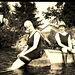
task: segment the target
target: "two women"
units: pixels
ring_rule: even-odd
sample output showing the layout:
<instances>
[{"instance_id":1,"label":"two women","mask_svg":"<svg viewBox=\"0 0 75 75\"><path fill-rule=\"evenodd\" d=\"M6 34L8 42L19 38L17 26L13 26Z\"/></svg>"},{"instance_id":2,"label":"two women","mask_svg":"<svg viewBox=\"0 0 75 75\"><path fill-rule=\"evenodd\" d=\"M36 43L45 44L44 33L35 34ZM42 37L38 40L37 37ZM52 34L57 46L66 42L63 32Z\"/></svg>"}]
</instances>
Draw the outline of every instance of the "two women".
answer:
<instances>
[{"instance_id":1,"label":"two women","mask_svg":"<svg viewBox=\"0 0 75 75\"><path fill-rule=\"evenodd\" d=\"M18 57L17 60L13 63L11 67L6 70L8 71L18 69L24 65L30 64L29 63L30 61L34 59L36 59L40 57L41 45L40 46L41 41L41 37L39 33L40 32L37 32L33 26L32 22L28 20L24 22L24 26L26 30L26 31L24 32L29 33L29 37L27 43L28 46L19 54L18 53Z\"/></svg>"},{"instance_id":2,"label":"two women","mask_svg":"<svg viewBox=\"0 0 75 75\"><path fill-rule=\"evenodd\" d=\"M8 71L18 69L24 65L30 64L29 63L30 61L34 59L40 58L40 52L42 48L41 47L41 37L39 33L40 32L37 32L33 26L32 22L28 20L24 22L24 26L26 30L26 33L29 33L29 37L27 42L28 46L19 54L18 53L18 57L17 60L13 63L11 67L6 70ZM55 38L59 47L62 51L64 59L65 65L67 62L67 54L68 50L70 52L72 52L71 38L70 34L68 34L65 30L66 27L64 22L61 22L59 26L59 32L57 33L56 34Z\"/></svg>"},{"instance_id":3,"label":"two women","mask_svg":"<svg viewBox=\"0 0 75 75\"><path fill-rule=\"evenodd\" d=\"M72 50L71 38L70 34L66 32L66 25L62 20L59 25L59 31L60 32L56 33L55 38L57 42L58 46L62 52L63 54L64 63L66 64L67 62L67 52L72 53L73 53ZM73 58L74 60L74 55Z\"/></svg>"}]
</instances>

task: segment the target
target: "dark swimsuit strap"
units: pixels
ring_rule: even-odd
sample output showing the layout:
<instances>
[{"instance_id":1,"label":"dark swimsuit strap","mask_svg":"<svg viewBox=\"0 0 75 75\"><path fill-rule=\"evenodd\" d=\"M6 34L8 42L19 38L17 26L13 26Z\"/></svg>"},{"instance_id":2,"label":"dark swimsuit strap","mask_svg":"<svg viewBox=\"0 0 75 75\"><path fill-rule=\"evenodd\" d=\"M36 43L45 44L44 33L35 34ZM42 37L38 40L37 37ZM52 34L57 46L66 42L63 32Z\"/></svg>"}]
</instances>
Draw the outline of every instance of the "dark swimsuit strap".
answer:
<instances>
[{"instance_id":1,"label":"dark swimsuit strap","mask_svg":"<svg viewBox=\"0 0 75 75\"><path fill-rule=\"evenodd\" d=\"M28 39L30 35L31 34L29 34ZM37 32L36 30L35 33L33 35Z\"/></svg>"}]
</instances>

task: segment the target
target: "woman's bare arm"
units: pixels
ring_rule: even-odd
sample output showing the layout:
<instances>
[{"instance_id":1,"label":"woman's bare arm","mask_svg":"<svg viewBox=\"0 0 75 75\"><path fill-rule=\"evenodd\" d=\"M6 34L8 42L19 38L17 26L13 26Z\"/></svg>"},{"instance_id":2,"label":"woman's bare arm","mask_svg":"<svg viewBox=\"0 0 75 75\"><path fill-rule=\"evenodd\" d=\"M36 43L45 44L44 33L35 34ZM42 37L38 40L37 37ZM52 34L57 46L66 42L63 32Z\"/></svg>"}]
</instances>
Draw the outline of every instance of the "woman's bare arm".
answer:
<instances>
[{"instance_id":1,"label":"woman's bare arm","mask_svg":"<svg viewBox=\"0 0 75 75\"><path fill-rule=\"evenodd\" d=\"M34 35L34 41L33 46L24 53L24 55L36 49L38 45L40 37L40 35L37 31Z\"/></svg>"}]
</instances>

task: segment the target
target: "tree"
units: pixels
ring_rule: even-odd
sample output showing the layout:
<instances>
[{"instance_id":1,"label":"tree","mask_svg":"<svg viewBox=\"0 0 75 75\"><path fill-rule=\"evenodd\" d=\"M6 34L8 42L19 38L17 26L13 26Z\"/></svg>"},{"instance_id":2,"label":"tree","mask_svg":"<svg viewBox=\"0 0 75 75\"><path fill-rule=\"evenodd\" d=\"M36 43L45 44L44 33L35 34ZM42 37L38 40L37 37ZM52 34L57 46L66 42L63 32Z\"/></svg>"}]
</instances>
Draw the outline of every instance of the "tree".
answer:
<instances>
[{"instance_id":1,"label":"tree","mask_svg":"<svg viewBox=\"0 0 75 75\"><path fill-rule=\"evenodd\" d=\"M0 8L2 11L1 11L3 14L8 20L8 29L6 25L5 24L2 28L2 31L0 31L1 32L0 36L1 34L0 39L1 37L0 42L0 44L4 47L8 47L6 46L10 47L8 46L12 47L10 46L13 45L15 42L16 44L16 42L19 38L20 37L25 34L25 32L24 25L23 25L25 20L29 20L28 19L32 21L34 25L35 29L36 28L40 25L41 25L40 21L38 21L36 20L40 17L35 18L36 13L35 15L35 13L37 8L36 7L34 1L33 3L29 2L20 2L21 6L22 7L18 7L17 3L14 7L15 7L15 12L14 10L11 14L9 11L10 11L10 8L8 8L9 6L7 3L9 2L1 2L2 7ZM6 11L3 11L4 9Z\"/></svg>"},{"instance_id":2,"label":"tree","mask_svg":"<svg viewBox=\"0 0 75 75\"><path fill-rule=\"evenodd\" d=\"M15 13L16 18L18 18L22 24L23 26L24 21L28 19L32 21L35 28L37 28L41 23L39 25L39 22L41 22L36 20L40 17L35 18L36 13L35 15L35 13L37 9L34 2L33 3L29 2L20 2L21 6L22 7L17 7L17 5L15 6L16 10L16 15Z\"/></svg>"},{"instance_id":3,"label":"tree","mask_svg":"<svg viewBox=\"0 0 75 75\"><path fill-rule=\"evenodd\" d=\"M61 18L68 26L69 27L75 26L75 13L74 15L75 11L75 2L65 2L65 3L61 16L60 15Z\"/></svg>"},{"instance_id":4,"label":"tree","mask_svg":"<svg viewBox=\"0 0 75 75\"><path fill-rule=\"evenodd\" d=\"M8 18L9 11L10 9L8 4L7 3L7 2L2 1L0 4L1 7L0 8L1 15L2 13L4 17L7 18Z\"/></svg>"},{"instance_id":5,"label":"tree","mask_svg":"<svg viewBox=\"0 0 75 75\"><path fill-rule=\"evenodd\" d=\"M10 32L11 31L7 30L7 26L6 26L5 22L1 22L4 24L1 26L0 27L0 45L1 47L5 47L6 46L7 47L11 45L11 42L9 45L10 40L11 40L10 36ZM8 18L10 8L9 7L7 4L7 2L3 2L3 0L0 4L1 8L0 6L0 14L3 15L3 18Z\"/></svg>"},{"instance_id":6,"label":"tree","mask_svg":"<svg viewBox=\"0 0 75 75\"><path fill-rule=\"evenodd\" d=\"M54 20L60 21L63 20L66 24L68 27L75 26L74 24L75 22L75 17L74 19L75 15L74 12L75 14L75 3L73 2L57 2L56 7L58 8L54 9L54 7L50 8L49 6L47 9L48 11L47 12L43 12L45 16L46 19L48 19L52 17L53 16L55 16Z\"/></svg>"}]
</instances>

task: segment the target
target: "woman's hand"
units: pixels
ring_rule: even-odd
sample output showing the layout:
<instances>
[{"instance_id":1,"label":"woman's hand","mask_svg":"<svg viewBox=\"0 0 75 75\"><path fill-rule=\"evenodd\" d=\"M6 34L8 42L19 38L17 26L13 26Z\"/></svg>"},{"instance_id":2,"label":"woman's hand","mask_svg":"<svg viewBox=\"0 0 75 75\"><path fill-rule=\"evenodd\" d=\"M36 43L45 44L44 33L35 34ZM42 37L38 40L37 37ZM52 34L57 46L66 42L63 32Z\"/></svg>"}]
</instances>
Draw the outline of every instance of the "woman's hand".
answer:
<instances>
[{"instance_id":1,"label":"woman's hand","mask_svg":"<svg viewBox=\"0 0 75 75\"><path fill-rule=\"evenodd\" d=\"M72 48L71 47L67 47L67 49L71 52L72 52Z\"/></svg>"},{"instance_id":2,"label":"woman's hand","mask_svg":"<svg viewBox=\"0 0 75 75\"><path fill-rule=\"evenodd\" d=\"M27 45L22 52L17 55L17 57L23 56L26 51L27 51L28 45Z\"/></svg>"},{"instance_id":3,"label":"woman's hand","mask_svg":"<svg viewBox=\"0 0 75 75\"><path fill-rule=\"evenodd\" d=\"M68 51L72 52L72 48L70 47L63 47L62 50L63 52L67 53L67 51Z\"/></svg>"},{"instance_id":4,"label":"woman's hand","mask_svg":"<svg viewBox=\"0 0 75 75\"><path fill-rule=\"evenodd\" d=\"M24 53L20 53L16 56L19 57L24 56Z\"/></svg>"},{"instance_id":5,"label":"woman's hand","mask_svg":"<svg viewBox=\"0 0 75 75\"><path fill-rule=\"evenodd\" d=\"M20 57L20 54L18 54L17 57Z\"/></svg>"}]
</instances>

